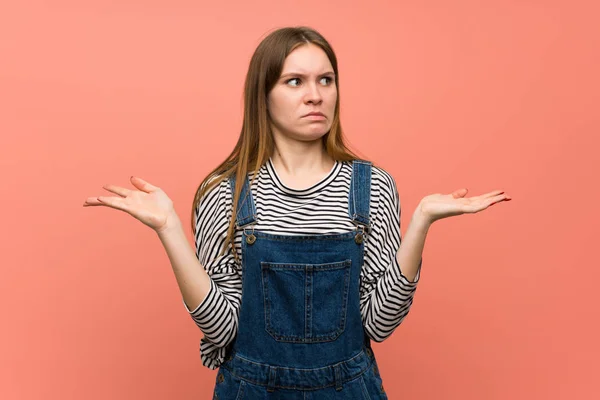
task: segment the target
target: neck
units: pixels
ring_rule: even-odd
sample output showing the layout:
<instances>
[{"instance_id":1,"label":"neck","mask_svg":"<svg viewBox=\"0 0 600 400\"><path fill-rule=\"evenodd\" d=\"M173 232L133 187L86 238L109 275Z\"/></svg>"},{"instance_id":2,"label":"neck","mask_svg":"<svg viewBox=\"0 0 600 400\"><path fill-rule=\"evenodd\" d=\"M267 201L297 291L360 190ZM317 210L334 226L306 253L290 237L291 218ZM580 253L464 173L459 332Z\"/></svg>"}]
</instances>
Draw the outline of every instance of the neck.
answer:
<instances>
[{"instance_id":1,"label":"neck","mask_svg":"<svg viewBox=\"0 0 600 400\"><path fill-rule=\"evenodd\" d=\"M313 151L302 152L282 151L276 147L271 158L274 168L281 174L291 177L305 177L319 175L329 172L333 167L335 160L323 149L316 149Z\"/></svg>"}]
</instances>

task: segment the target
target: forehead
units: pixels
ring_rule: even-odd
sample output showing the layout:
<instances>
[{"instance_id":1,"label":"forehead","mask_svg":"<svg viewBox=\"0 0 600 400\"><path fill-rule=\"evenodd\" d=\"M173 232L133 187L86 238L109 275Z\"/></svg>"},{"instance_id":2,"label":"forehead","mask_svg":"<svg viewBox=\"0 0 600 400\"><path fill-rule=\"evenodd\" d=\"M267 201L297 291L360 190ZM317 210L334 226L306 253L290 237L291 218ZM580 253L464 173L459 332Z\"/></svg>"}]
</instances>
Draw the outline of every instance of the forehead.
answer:
<instances>
[{"instance_id":1,"label":"forehead","mask_svg":"<svg viewBox=\"0 0 600 400\"><path fill-rule=\"evenodd\" d=\"M313 44L305 44L307 45L302 45L293 50L286 58L284 62L282 73L292 72L305 73L313 73L317 74L333 70L332 66L325 52L319 47Z\"/></svg>"}]
</instances>

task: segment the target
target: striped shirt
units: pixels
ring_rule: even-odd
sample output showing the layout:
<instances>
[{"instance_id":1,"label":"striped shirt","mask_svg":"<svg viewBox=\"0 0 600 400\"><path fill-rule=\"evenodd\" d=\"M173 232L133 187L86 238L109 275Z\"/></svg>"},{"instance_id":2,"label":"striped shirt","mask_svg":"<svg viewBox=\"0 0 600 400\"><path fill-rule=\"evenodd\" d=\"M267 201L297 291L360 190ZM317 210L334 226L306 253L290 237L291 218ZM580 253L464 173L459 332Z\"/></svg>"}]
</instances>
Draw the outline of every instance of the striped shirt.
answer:
<instances>
[{"instance_id":1,"label":"striped shirt","mask_svg":"<svg viewBox=\"0 0 600 400\"><path fill-rule=\"evenodd\" d=\"M381 168L373 166L371 182L370 211L371 230L364 243L364 261L360 275L360 309L365 332L373 341L380 342L388 338L409 312L419 278L420 270L412 282L402 275L396 257L401 242L400 219L400 202L396 184L392 176ZM200 342L201 364L211 369L217 369L224 360L226 346L236 337L242 290L241 265L236 262L230 245L226 254L219 256L227 234L228 226L232 216L232 192L226 179L204 195L195 210L196 231L195 240L196 256L211 278L209 292L203 301L193 311L184 303L185 308L204 335ZM348 214L348 198L352 169L352 162L336 161L329 173L317 183L308 188L300 190L289 188L280 180L270 158L259 170L251 188L257 214L257 222L253 229L269 233L284 235L331 234L343 233L357 229ZM238 229L235 235L236 250L240 261L243 257L241 250L242 230ZM252 170L248 176L253 177Z\"/></svg>"}]
</instances>

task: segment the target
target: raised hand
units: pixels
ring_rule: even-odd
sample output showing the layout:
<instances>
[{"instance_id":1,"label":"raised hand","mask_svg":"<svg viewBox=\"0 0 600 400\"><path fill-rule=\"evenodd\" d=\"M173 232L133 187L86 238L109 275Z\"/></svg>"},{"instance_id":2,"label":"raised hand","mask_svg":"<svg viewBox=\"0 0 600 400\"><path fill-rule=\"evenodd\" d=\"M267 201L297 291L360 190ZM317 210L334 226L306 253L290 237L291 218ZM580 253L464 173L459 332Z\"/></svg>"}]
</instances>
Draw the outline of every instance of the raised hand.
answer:
<instances>
[{"instance_id":1,"label":"raised hand","mask_svg":"<svg viewBox=\"0 0 600 400\"><path fill-rule=\"evenodd\" d=\"M105 206L126 212L158 232L167 228L168 224L177 220L177 215L174 210L173 203L163 190L137 177L132 176L130 180L133 186L140 190L133 190L108 184L102 187L108 191L116 194L119 196L106 196L90 197L84 202L83 206Z\"/></svg>"},{"instance_id":2,"label":"raised hand","mask_svg":"<svg viewBox=\"0 0 600 400\"><path fill-rule=\"evenodd\" d=\"M478 196L468 198L464 197L467 193L468 189L464 188L455 191L450 194L434 194L424 197L421 201L418 207L421 214L425 218L431 223L437 220L467 213L476 213L481 211L496 203L504 201L509 201L512 199L503 191L497 190Z\"/></svg>"}]
</instances>

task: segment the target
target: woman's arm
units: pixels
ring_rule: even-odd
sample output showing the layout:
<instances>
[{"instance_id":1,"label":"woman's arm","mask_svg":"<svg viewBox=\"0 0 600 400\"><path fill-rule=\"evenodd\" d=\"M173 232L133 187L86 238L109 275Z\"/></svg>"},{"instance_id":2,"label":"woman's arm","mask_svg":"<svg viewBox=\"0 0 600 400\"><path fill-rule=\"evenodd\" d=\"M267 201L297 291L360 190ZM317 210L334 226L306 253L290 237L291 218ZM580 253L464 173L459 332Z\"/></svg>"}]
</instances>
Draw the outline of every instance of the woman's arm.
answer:
<instances>
[{"instance_id":1,"label":"woman's arm","mask_svg":"<svg viewBox=\"0 0 600 400\"><path fill-rule=\"evenodd\" d=\"M372 199L379 199L372 204L373 227L366 240L364 264L361 273L361 312L365 331L372 340L380 342L389 337L410 311L419 278L421 258L416 261L416 266L401 267L399 262L405 263L404 256L399 261L398 254L402 248L402 255L410 248L416 225L412 221L408 231L408 245L405 245L405 238L401 236L400 223L400 202L396 184L392 176L382 169L373 169L372 190Z\"/></svg>"},{"instance_id":2,"label":"woman's arm","mask_svg":"<svg viewBox=\"0 0 600 400\"><path fill-rule=\"evenodd\" d=\"M208 192L201 200L194 213L196 224L196 234L194 242L196 251L189 245L179 220L167 229L159 233L159 237L166 250L182 295L184 306L191 317L204 334L203 362L208 366L217 366L222 359L223 353L222 348L231 342L237 334L237 325L241 300L241 277L230 245L227 252L221 255L221 249L226 237L230 217L225 206L228 187L226 180Z\"/></svg>"},{"instance_id":3,"label":"woman's arm","mask_svg":"<svg viewBox=\"0 0 600 400\"><path fill-rule=\"evenodd\" d=\"M422 255L427 234L431 225L430 221L422 215L419 204L413 215L396 256L401 272L410 282L414 282L421 265L422 259Z\"/></svg>"},{"instance_id":4,"label":"woman's arm","mask_svg":"<svg viewBox=\"0 0 600 400\"><path fill-rule=\"evenodd\" d=\"M211 279L197 258L194 250L187 240L180 219L176 215L168 220L174 223L165 229L157 233L166 251L184 301L188 308L192 310L196 309L206 297L211 287Z\"/></svg>"}]
</instances>

